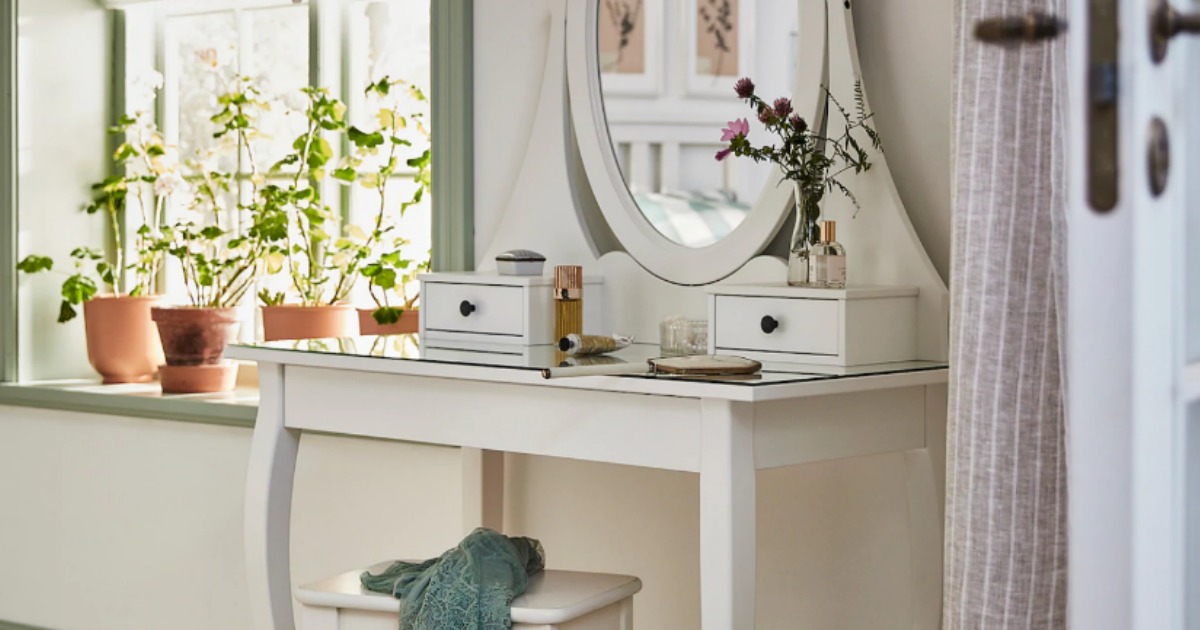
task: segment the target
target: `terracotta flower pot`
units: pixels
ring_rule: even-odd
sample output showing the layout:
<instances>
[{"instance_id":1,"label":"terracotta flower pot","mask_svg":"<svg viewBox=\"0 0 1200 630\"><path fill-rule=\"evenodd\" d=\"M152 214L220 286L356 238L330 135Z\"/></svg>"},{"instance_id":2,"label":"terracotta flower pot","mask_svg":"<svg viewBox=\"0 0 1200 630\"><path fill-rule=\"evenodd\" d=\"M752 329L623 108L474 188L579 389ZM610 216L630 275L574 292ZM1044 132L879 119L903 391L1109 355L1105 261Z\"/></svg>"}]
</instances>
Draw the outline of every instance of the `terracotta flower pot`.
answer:
<instances>
[{"instance_id":1,"label":"terracotta flower pot","mask_svg":"<svg viewBox=\"0 0 1200 630\"><path fill-rule=\"evenodd\" d=\"M235 308L153 307L152 318L157 324L167 365L178 366L214 365L221 362L226 344L235 340L240 323Z\"/></svg>"},{"instance_id":2,"label":"terracotta flower pot","mask_svg":"<svg viewBox=\"0 0 1200 630\"><path fill-rule=\"evenodd\" d=\"M164 393L204 393L228 391L235 386L238 365L222 358L226 344L235 340L240 323L235 308L153 307L152 316L158 327L166 362L160 369L161 388Z\"/></svg>"},{"instance_id":3,"label":"terracotta flower pot","mask_svg":"<svg viewBox=\"0 0 1200 630\"><path fill-rule=\"evenodd\" d=\"M164 359L157 329L151 318L151 308L161 300L161 296L124 296L98 295L83 304L83 310L89 362L102 377L104 383L128 383L147 382L153 379Z\"/></svg>"},{"instance_id":4,"label":"terracotta flower pot","mask_svg":"<svg viewBox=\"0 0 1200 630\"><path fill-rule=\"evenodd\" d=\"M398 321L392 324L379 324L373 317L374 309L360 309L358 311L359 335L377 335L410 334L419 332L419 310L415 309L405 310Z\"/></svg>"},{"instance_id":5,"label":"terracotta flower pot","mask_svg":"<svg viewBox=\"0 0 1200 630\"><path fill-rule=\"evenodd\" d=\"M264 334L265 341L296 339L347 337L356 335L355 311L351 305L339 305L314 306L286 305L262 307Z\"/></svg>"},{"instance_id":6,"label":"terracotta flower pot","mask_svg":"<svg viewBox=\"0 0 1200 630\"><path fill-rule=\"evenodd\" d=\"M236 386L238 365L227 359L215 364L178 366L164 365L160 368L161 387L164 393L213 393L230 391Z\"/></svg>"}]
</instances>

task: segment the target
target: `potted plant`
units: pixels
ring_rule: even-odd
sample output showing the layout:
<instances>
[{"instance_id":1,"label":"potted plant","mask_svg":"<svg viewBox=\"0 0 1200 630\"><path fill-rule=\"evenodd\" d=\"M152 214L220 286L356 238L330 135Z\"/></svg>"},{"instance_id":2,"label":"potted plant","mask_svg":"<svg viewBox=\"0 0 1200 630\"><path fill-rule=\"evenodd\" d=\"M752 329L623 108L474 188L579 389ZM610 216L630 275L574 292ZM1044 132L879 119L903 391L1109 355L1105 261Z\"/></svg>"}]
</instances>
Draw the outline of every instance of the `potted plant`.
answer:
<instances>
[{"instance_id":1,"label":"potted plant","mask_svg":"<svg viewBox=\"0 0 1200 630\"><path fill-rule=\"evenodd\" d=\"M388 104L378 111L379 129L368 133L350 126L347 134L353 149L331 176L348 185L359 184L377 192L379 201L371 229L358 251L371 259L354 261L351 270L358 270L367 281L369 294L374 302L374 308L358 309L359 333L365 335L417 333L419 314L414 308L419 295L407 292L417 274L430 268L428 253L421 259L410 258L404 251L410 245L406 238L394 234L409 208L419 205L431 187L431 152L428 145L429 133L422 121L423 115L419 110L405 115L402 110L404 96L418 105L427 101L424 93L417 87L403 80L394 80L386 76L366 87L365 95L385 100ZM412 179L415 186L411 195L399 204L398 211L392 211L387 183L396 172L402 159L408 167L415 169ZM418 155L404 159L400 151L414 147L412 142L399 134L411 125L425 146L416 148ZM388 147L375 165L367 166L374 156L380 155L380 146Z\"/></svg>"},{"instance_id":2,"label":"potted plant","mask_svg":"<svg viewBox=\"0 0 1200 630\"><path fill-rule=\"evenodd\" d=\"M237 207L238 215L250 217L248 222L240 222L231 217L223 200L232 188L235 176L199 161L188 161L194 185L186 216L162 231L167 253L179 262L188 298L188 305L175 307L155 306L151 315L158 326L166 362L159 372L164 393L187 393L229 391L236 383L237 365L223 358L225 345L235 339L239 327L238 306L254 286L263 265L279 265L282 258L277 246L269 239L272 216L256 204ZM222 108L212 119L221 127L214 135L219 138L232 134L238 138L238 145L251 151L257 115L267 107L259 98L258 90L244 77L236 76L231 89L217 98ZM256 189L260 180L251 160L251 185Z\"/></svg>"},{"instance_id":3,"label":"potted plant","mask_svg":"<svg viewBox=\"0 0 1200 630\"><path fill-rule=\"evenodd\" d=\"M847 111L825 86L821 86L825 98L827 112L831 103L844 121L841 133L835 136L827 135L824 123L821 129L813 129L795 112L789 99L780 97L769 104L755 93L755 84L748 78L740 78L733 87L738 97L749 104L764 127L779 139L779 145L754 146L748 138L750 129L747 119L732 120L723 131L721 141L729 144L717 152L716 160L723 160L731 154L748 157L757 162L774 162L783 172L783 179L792 183L797 207L797 216L789 257L788 284L793 285L809 285L809 256L812 246L818 242L818 222L821 212L821 202L826 192L837 191L844 195L858 208L858 202L852 193L838 178L847 171L860 173L870 169L871 165L865 145L881 149L880 137L869 121L874 115L867 110L860 80L854 86L855 111ZM860 130L866 137L865 141L854 136Z\"/></svg>"},{"instance_id":4,"label":"potted plant","mask_svg":"<svg viewBox=\"0 0 1200 630\"><path fill-rule=\"evenodd\" d=\"M272 173L291 175L286 185L268 183L260 189L257 203L264 225L273 226L268 237L281 245L290 284L299 302L286 303L287 292L260 291L265 339L270 340L352 336L355 325L354 308L346 303L357 275L357 267L367 256L364 245L368 237L363 230L341 223L322 199L320 184L326 176L326 168L333 155L333 149L323 132L343 132L347 130L345 105L320 88L305 87L302 91L306 98L306 130L294 141L291 151L272 167Z\"/></svg>"},{"instance_id":5,"label":"potted plant","mask_svg":"<svg viewBox=\"0 0 1200 630\"><path fill-rule=\"evenodd\" d=\"M107 253L81 246L70 253L75 268L63 282L58 320L61 324L74 319L82 305L89 362L107 384L151 381L163 359L158 335L151 318L151 307L160 301L154 286L165 248L160 238L164 212L169 199L184 186L174 150L166 146L147 109L130 116L125 114L109 132L125 137L112 156L117 174L92 185L93 199L83 210L89 215L104 215L113 240ZM50 271L55 263L48 257L31 254L19 262L18 269L26 273ZM132 247L125 244L129 216L138 216L141 223L132 236ZM161 75L153 77L154 89L161 87Z\"/></svg>"}]
</instances>

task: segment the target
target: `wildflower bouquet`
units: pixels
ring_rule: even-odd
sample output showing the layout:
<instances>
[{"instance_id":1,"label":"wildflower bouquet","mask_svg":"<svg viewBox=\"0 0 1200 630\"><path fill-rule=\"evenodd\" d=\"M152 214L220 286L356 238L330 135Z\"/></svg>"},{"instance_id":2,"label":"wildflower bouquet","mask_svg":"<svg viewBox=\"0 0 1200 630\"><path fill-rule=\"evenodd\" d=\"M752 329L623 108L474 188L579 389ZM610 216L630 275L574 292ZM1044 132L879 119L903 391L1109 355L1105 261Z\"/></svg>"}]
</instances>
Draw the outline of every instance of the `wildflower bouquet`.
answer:
<instances>
[{"instance_id":1,"label":"wildflower bouquet","mask_svg":"<svg viewBox=\"0 0 1200 630\"><path fill-rule=\"evenodd\" d=\"M778 143L755 145L750 139L750 125L746 118L731 121L723 131L721 142L728 144L715 154L718 161L733 155L776 164L783 173L783 180L793 183L798 215L792 241L793 256L803 254L818 238L817 222L820 215L820 204L827 192L837 191L844 195L858 208L858 202L853 193L838 177L848 172L859 173L869 170L871 166L867 148L881 149L880 136L870 123L874 115L866 109L861 83L857 80L854 87L854 109L849 111L822 85L827 119L830 104L839 113L845 124L839 135L829 137L823 124L821 129L813 129L794 109L789 98L777 98L770 104L755 93L756 87L750 78L740 78L734 88L737 96L754 110L757 118ZM855 137L860 131L866 140Z\"/></svg>"}]
</instances>

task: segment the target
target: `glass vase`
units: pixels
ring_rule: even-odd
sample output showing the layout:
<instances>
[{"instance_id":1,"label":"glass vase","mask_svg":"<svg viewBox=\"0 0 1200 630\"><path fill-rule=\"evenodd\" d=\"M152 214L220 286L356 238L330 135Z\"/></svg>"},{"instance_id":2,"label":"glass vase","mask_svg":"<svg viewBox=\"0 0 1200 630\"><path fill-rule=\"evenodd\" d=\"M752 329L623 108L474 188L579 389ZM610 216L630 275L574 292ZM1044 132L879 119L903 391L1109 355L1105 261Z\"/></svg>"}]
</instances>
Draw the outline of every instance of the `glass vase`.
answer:
<instances>
[{"instance_id":1,"label":"glass vase","mask_svg":"<svg viewBox=\"0 0 1200 630\"><path fill-rule=\"evenodd\" d=\"M793 186L796 205L796 222L794 227L788 259L788 276L787 281L790 286L813 286L811 270L813 247L818 241L818 222L820 214L820 198L813 198L803 195L798 183L793 182Z\"/></svg>"}]
</instances>

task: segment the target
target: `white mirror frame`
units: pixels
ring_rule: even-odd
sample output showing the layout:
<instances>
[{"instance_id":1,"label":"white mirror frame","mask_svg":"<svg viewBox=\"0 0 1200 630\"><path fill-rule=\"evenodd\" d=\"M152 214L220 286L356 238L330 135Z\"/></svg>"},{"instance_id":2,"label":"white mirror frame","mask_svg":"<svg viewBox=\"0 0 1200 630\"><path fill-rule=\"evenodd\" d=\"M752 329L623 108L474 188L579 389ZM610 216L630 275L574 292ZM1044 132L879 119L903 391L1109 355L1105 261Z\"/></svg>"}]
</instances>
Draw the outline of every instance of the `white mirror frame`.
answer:
<instances>
[{"instance_id":1,"label":"white mirror frame","mask_svg":"<svg viewBox=\"0 0 1200 630\"><path fill-rule=\"evenodd\" d=\"M627 252L646 270L665 281L682 285L710 284L728 277L764 250L784 225L793 205L790 186L768 184L744 221L723 239L703 248L690 248L674 242L663 235L645 218L625 183L610 138L601 87L597 26L600 0L569 0L566 19L566 56L570 109L582 162L598 205L608 224ZM828 23L825 0L798 1L799 20L798 57L802 59L822 59L822 64L798 64L793 102L811 104L806 119L819 122L820 85L828 83ZM779 173L776 169L769 181L778 181ZM714 138L719 137L720 129L713 129Z\"/></svg>"}]
</instances>

